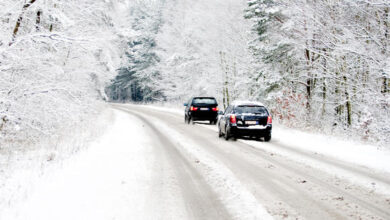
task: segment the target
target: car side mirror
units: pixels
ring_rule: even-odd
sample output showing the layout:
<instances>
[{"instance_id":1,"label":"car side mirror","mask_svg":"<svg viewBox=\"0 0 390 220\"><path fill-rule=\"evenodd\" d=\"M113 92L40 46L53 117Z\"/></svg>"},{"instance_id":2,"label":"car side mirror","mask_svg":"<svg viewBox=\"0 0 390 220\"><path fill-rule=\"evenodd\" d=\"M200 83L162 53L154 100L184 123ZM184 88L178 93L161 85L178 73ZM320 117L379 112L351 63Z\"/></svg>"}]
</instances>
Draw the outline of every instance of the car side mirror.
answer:
<instances>
[{"instance_id":1,"label":"car side mirror","mask_svg":"<svg viewBox=\"0 0 390 220\"><path fill-rule=\"evenodd\" d=\"M218 115L223 115L225 113L222 111L218 111Z\"/></svg>"},{"instance_id":2,"label":"car side mirror","mask_svg":"<svg viewBox=\"0 0 390 220\"><path fill-rule=\"evenodd\" d=\"M184 106L188 106L188 104L186 103L184 103Z\"/></svg>"}]
</instances>

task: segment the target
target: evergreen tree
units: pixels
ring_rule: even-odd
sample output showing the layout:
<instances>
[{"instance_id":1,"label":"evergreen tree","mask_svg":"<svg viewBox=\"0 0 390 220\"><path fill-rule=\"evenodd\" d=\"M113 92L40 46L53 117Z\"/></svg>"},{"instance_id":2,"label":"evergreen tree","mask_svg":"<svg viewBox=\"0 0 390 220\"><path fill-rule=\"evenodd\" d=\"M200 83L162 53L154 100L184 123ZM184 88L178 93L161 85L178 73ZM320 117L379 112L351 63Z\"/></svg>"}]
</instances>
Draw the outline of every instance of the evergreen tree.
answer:
<instances>
[{"instance_id":1,"label":"evergreen tree","mask_svg":"<svg viewBox=\"0 0 390 220\"><path fill-rule=\"evenodd\" d=\"M139 2L133 9L131 13L134 17L131 28L136 34L128 39L127 48L123 65L118 71L118 74L113 81L111 85L107 87L106 91L111 100L122 101L133 101L137 102L144 101L149 101L162 98L162 93L155 87L160 78L160 73L156 68L159 58L156 53L156 43L155 39L162 23L161 18L161 10L163 5L163 1L157 1L153 3L149 2Z\"/></svg>"}]
</instances>

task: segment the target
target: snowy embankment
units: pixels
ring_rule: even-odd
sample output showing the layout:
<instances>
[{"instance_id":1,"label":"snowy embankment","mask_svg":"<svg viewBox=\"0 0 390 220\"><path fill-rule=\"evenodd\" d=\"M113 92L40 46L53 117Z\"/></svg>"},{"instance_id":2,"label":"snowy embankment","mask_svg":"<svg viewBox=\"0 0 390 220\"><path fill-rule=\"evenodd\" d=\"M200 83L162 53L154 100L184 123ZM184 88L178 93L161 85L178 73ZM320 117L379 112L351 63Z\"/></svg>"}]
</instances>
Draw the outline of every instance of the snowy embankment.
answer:
<instances>
[{"instance_id":1,"label":"snowy embankment","mask_svg":"<svg viewBox=\"0 0 390 220\"><path fill-rule=\"evenodd\" d=\"M48 173L34 183L35 187L24 202L19 203L1 214L0 219L38 219L42 220L57 219L92 219L96 220L117 219L140 219L140 214L145 213L154 214L144 209L147 205L145 192L151 177L151 165L146 135L141 124L136 120L123 113L115 112L113 123L108 130L102 137L91 143L89 147L65 161L61 166L56 166Z\"/></svg>"},{"instance_id":2,"label":"snowy embankment","mask_svg":"<svg viewBox=\"0 0 390 220\"><path fill-rule=\"evenodd\" d=\"M104 85L115 74L121 62L120 54L124 53L123 45L127 44L126 38L133 35L128 30L129 9L133 4L128 1L81 1L73 0L64 2L50 1L24 1L2 0L0 4L1 11L0 28L0 162L0 214L4 207L10 206L19 200L23 200L30 190L32 183L53 164L66 158L83 148L88 139L95 137L104 127L99 125L100 117L106 106L100 100L104 98Z\"/></svg>"},{"instance_id":3,"label":"snowy embankment","mask_svg":"<svg viewBox=\"0 0 390 220\"><path fill-rule=\"evenodd\" d=\"M37 144L25 146L25 148L9 150L0 152L0 219L15 219L10 217L8 218L3 217L6 211L16 207L25 201L40 183L45 176L51 173L55 172L63 166L65 161L73 156L86 149L91 141L102 134L111 120L113 115L111 111L105 110L102 107L100 114L92 114L89 119L81 122L75 127L71 127L61 131L57 136L61 136L55 140L51 139L43 139Z\"/></svg>"},{"instance_id":4,"label":"snowy embankment","mask_svg":"<svg viewBox=\"0 0 390 220\"><path fill-rule=\"evenodd\" d=\"M321 134L316 134L302 131L286 127L274 122L272 142L268 143L240 139L238 140L259 149L282 155L288 158L317 168L340 177L346 177L352 182L356 183L383 193L390 194L390 188L382 187L380 183L374 183L364 177L351 174L346 170L342 170L338 168L315 159L315 157L321 157L355 166L365 167L372 172L386 175L390 174L390 148L385 148L366 144L352 140L343 140L339 138ZM173 108L157 106L150 106L146 105L146 107L179 115L183 115L185 110L178 108ZM217 127L204 126L200 124L200 126L217 131Z\"/></svg>"}]
</instances>

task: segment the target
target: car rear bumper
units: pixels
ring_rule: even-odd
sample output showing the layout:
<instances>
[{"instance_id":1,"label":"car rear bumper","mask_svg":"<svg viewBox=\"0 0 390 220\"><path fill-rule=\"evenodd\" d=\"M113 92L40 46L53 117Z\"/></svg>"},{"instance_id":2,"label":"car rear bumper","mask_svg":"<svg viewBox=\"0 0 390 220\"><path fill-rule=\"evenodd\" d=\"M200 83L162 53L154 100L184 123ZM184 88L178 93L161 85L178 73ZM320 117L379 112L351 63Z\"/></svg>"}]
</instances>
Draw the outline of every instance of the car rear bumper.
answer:
<instances>
[{"instance_id":1,"label":"car rear bumper","mask_svg":"<svg viewBox=\"0 0 390 220\"><path fill-rule=\"evenodd\" d=\"M217 112L191 112L190 115L191 119L195 121L200 120L217 120L218 114Z\"/></svg>"},{"instance_id":2,"label":"car rear bumper","mask_svg":"<svg viewBox=\"0 0 390 220\"><path fill-rule=\"evenodd\" d=\"M231 134L235 136L264 136L270 134L272 131L272 125L268 125L264 126L251 126L247 127L231 126L229 131L230 133Z\"/></svg>"}]
</instances>

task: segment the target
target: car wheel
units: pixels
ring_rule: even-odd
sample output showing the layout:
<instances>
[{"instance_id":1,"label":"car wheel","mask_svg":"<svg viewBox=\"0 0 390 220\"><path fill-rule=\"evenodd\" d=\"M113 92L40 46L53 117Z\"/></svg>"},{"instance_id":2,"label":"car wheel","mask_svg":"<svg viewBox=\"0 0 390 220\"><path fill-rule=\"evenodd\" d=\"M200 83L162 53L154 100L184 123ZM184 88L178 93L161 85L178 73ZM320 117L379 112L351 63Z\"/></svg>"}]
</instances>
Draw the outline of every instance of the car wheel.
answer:
<instances>
[{"instance_id":1,"label":"car wheel","mask_svg":"<svg viewBox=\"0 0 390 220\"><path fill-rule=\"evenodd\" d=\"M271 134L266 134L268 135L264 136L264 140L265 142L269 142L271 139Z\"/></svg>"},{"instance_id":2,"label":"car wheel","mask_svg":"<svg viewBox=\"0 0 390 220\"><path fill-rule=\"evenodd\" d=\"M226 126L224 137L226 141L227 140L228 140L230 136L229 132Z\"/></svg>"}]
</instances>

